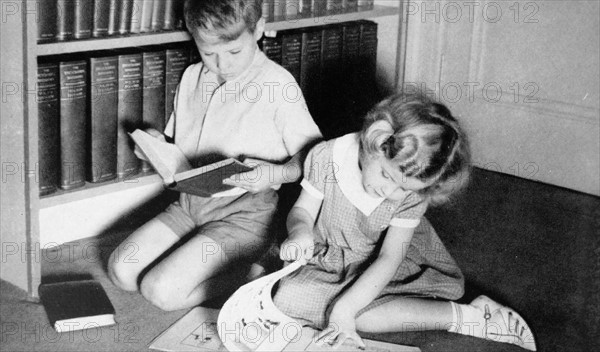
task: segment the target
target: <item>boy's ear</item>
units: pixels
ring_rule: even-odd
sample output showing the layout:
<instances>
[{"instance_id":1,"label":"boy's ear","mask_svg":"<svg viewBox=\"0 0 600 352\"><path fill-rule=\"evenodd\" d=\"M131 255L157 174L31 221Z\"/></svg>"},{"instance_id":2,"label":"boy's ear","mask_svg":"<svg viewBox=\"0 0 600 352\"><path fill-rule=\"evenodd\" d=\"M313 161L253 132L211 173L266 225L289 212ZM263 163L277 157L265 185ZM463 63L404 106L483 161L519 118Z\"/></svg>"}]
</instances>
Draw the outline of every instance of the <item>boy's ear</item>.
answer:
<instances>
[{"instance_id":1,"label":"boy's ear","mask_svg":"<svg viewBox=\"0 0 600 352\"><path fill-rule=\"evenodd\" d=\"M256 23L256 26L254 32L254 37L256 41L259 41L262 37L264 33L265 27L265 20L266 19L262 18Z\"/></svg>"}]
</instances>

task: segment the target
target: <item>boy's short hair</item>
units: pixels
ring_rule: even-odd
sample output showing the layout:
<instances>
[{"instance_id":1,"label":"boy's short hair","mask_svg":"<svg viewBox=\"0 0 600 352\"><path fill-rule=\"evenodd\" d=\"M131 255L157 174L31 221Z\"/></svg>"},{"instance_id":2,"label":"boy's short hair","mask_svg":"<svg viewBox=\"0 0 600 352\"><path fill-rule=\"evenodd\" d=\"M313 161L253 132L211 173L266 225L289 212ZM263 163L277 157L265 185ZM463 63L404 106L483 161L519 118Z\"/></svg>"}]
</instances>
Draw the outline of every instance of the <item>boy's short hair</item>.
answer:
<instances>
[{"instance_id":1,"label":"boy's short hair","mask_svg":"<svg viewBox=\"0 0 600 352\"><path fill-rule=\"evenodd\" d=\"M186 0L184 9L186 25L189 31L193 33L199 29L210 33L216 35L223 40L235 40L246 30L253 33L259 20L262 18L262 4L263 0Z\"/></svg>"}]
</instances>

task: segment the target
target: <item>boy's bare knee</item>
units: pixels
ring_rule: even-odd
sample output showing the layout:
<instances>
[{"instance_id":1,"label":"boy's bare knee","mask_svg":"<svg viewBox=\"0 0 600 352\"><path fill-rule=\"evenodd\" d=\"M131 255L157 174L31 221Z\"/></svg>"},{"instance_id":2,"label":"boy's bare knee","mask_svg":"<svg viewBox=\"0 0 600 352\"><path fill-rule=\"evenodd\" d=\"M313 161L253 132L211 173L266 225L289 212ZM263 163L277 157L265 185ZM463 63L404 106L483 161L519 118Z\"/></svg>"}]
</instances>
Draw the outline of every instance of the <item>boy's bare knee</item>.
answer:
<instances>
[{"instance_id":1,"label":"boy's bare knee","mask_svg":"<svg viewBox=\"0 0 600 352\"><path fill-rule=\"evenodd\" d=\"M165 311L174 311L182 308L181 303L184 299L179 299L170 288L172 288L172 285L154 279L150 276L143 279L140 285L140 291L145 298L157 307Z\"/></svg>"},{"instance_id":2,"label":"boy's bare knee","mask_svg":"<svg viewBox=\"0 0 600 352\"><path fill-rule=\"evenodd\" d=\"M108 275L114 285L125 291L137 291L138 288L137 283L137 274L127 268L127 264L117 260L115 260L115 256L114 251L110 258L107 267Z\"/></svg>"}]
</instances>

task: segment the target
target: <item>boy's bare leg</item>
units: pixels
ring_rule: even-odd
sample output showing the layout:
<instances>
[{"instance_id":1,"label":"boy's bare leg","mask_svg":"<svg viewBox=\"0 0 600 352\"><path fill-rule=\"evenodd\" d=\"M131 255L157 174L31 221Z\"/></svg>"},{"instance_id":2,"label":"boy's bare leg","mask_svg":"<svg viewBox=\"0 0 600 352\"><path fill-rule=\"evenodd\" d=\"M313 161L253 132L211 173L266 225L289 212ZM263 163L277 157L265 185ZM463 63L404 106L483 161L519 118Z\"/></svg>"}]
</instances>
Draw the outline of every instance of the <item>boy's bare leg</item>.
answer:
<instances>
[{"instance_id":1,"label":"boy's bare leg","mask_svg":"<svg viewBox=\"0 0 600 352\"><path fill-rule=\"evenodd\" d=\"M202 302L215 297L236 287L243 283L247 270L241 267L232 268L231 261L223 251L220 245L209 237L202 235L197 235L181 246L151 269L143 278L140 289L144 297L163 310L174 310L192 307ZM231 271L224 272L226 268Z\"/></svg>"},{"instance_id":2,"label":"boy's bare leg","mask_svg":"<svg viewBox=\"0 0 600 352\"><path fill-rule=\"evenodd\" d=\"M358 317L356 321L358 330L362 331L375 333L426 330L448 330L452 322L453 317L451 304L448 302L444 302L415 298L400 298L383 304L365 312Z\"/></svg>"},{"instance_id":3,"label":"boy's bare leg","mask_svg":"<svg viewBox=\"0 0 600 352\"><path fill-rule=\"evenodd\" d=\"M108 262L108 275L114 284L123 290L132 291L138 291L139 274L166 251L181 239L161 221L156 219L152 219L137 230L118 246L112 253Z\"/></svg>"}]
</instances>

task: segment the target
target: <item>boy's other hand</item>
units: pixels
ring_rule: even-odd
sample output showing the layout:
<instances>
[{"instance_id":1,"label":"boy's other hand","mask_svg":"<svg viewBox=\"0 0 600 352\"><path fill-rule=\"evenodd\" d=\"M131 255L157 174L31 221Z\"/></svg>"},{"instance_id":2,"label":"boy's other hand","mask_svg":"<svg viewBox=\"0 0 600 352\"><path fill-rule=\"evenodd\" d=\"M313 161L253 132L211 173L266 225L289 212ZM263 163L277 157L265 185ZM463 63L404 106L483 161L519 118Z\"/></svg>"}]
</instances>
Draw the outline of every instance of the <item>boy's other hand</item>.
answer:
<instances>
[{"instance_id":1,"label":"boy's other hand","mask_svg":"<svg viewBox=\"0 0 600 352\"><path fill-rule=\"evenodd\" d=\"M154 137L164 142L166 142L166 138L165 138L164 134L155 129L151 128L149 128L145 130L145 132ZM149 160L147 158L140 148L136 144L134 147L134 153L138 159L142 160L147 162Z\"/></svg>"},{"instance_id":2,"label":"boy's other hand","mask_svg":"<svg viewBox=\"0 0 600 352\"><path fill-rule=\"evenodd\" d=\"M246 158L244 161L245 164L253 168L253 170L235 175L223 180L223 184L230 185L236 187L242 188L251 193L258 193L266 190L278 184L273 181L274 178L272 174L279 165L256 159Z\"/></svg>"}]
</instances>

